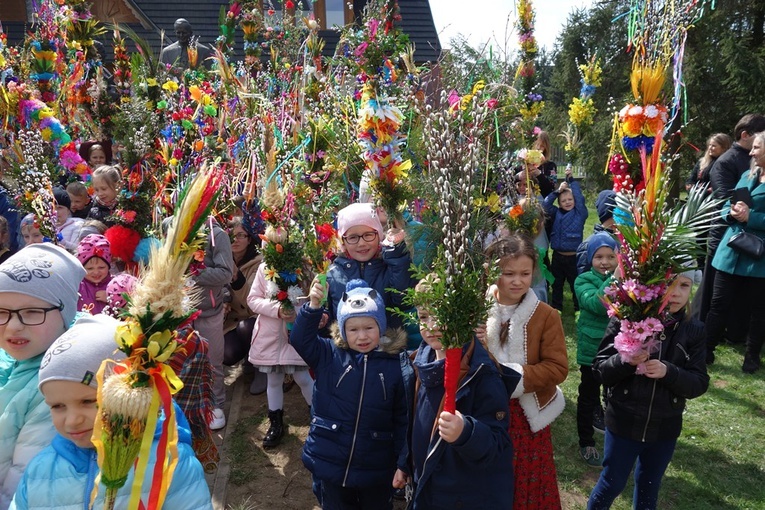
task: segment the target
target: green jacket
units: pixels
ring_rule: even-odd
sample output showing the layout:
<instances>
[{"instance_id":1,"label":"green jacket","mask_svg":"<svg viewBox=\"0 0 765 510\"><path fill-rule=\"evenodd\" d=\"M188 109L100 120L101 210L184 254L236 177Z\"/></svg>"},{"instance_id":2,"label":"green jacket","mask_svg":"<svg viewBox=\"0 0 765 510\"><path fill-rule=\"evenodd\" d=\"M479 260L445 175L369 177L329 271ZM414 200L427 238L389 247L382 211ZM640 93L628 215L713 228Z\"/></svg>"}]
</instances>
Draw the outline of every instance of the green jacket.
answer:
<instances>
[{"instance_id":1,"label":"green jacket","mask_svg":"<svg viewBox=\"0 0 765 510\"><path fill-rule=\"evenodd\" d=\"M577 322L577 364L591 366L594 358L597 353L603 336L609 321L606 308L601 300L604 295L605 288L610 284L612 279L610 275L604 275L591 268L590 270L581 274L576 278L574 286L575 293L579 303L580 311L579 318Z\"/></svg>"},{"instance_id":2,"label":"green jacket","mask_svg":"<svg viewBox=\"0 0 765 510\"><path fill-rule=\"evenodd\" d=\"M765 261L752 258L731 248L727 244L731 237L738 232L746 231L759 237L765 239L765 184L760 184L758 175L750 179L748 170L743 175L735 188L749 187L753 204L750 210L749 218L747 223L738 222L729 215L731 206L730 201L726 203L721 212L723 219L730 225L726 230L712 262L712 266L719 271L734 275L758 278L765 278Z\"/></svg>"}]
</instances>

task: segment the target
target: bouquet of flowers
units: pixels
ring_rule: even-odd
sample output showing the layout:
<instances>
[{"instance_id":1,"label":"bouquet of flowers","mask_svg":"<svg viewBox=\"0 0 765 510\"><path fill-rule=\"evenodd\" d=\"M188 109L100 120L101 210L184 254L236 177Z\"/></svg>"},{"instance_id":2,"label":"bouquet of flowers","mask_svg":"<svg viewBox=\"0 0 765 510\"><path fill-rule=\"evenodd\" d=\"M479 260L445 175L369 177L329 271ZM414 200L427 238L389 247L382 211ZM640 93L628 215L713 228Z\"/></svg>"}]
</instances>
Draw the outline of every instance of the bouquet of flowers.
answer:
<instances>
[{"instance_id":1,"label":"bouquet of flowers","mask_svg":"<svg viewBox=\"0 0 765 510\"><path fill-rule=\"evenodd\" d=\"M510 232L522 231L528 234L534 240L544 226L544 212L541 205L535 198L529 197L522 198L514 205L510 209L504 217L505 224Z\"/></svg>"}]
</instances>

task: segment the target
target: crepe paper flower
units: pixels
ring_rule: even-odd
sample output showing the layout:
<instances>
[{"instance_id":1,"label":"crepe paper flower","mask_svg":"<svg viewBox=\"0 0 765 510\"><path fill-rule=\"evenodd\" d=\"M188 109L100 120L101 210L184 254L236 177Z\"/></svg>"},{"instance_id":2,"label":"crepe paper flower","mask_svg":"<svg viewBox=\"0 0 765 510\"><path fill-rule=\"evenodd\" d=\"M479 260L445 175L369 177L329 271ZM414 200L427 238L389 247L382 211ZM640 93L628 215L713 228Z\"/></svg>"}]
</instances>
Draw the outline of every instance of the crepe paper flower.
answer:
<instances>
[{"instance_id":1,"label":"crepe paper flower","mask_svg":"<svg viewBox=\"0 0 765 510\"><path fill-rule=\"evenodd\" d=\"M162 85L162 89L167 91L173 93L177 91L179 87L178 83L172 80L168 80Z\"/></svg>"},{"instance_id":2,"label":"crepe paper flower","mask_svg":"<svg viewBox=\"0 0 765 510\"><path fill-rule=\"evenodd\" d=\"M496 192L492 192L487 198L481 197L474 200L474 205L477 207L485 207L489 209L492 213L497 213L501 208L501 199Z\"/></svg>"}]
</instances>

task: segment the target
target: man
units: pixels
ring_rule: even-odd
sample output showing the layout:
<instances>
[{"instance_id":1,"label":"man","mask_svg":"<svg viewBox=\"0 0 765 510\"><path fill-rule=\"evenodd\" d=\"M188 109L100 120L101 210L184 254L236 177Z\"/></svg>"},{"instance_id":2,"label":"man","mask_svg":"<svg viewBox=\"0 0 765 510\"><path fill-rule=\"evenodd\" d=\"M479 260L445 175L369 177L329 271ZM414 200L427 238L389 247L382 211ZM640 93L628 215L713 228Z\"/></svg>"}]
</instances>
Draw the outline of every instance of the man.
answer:
<instances>
[{"instance_id":1,"label":"man","mask_svg":"<svg viewBox=\"0 0 765 510\"><path fill-rule=\"evenodd\" d=\"M176 69L182 71L189 68L193 68L203 65L209 69L211 63L207 59L213 54L212 50L204 44L199 43L193 35L193 30L191 25L185 18L178 18L174 24L174 29L177 41L161 50L160 57L160 62L171 65ZM192 62L189 55L189 48L196 49L197 53L196 60Z\"/></svg>"},{"instance_id":2,"label":"man","mask_svg":"<svg viewBox=\"0 0 765 510\"><path fill-rule=\"evenodd\" d=\"M726 200L730 198L738 182L745 171L749 170L751 159L749 155L755 134L765 130L765 117L758 114L747 114L742 117L734 128L735 143L716 160L710 171L710 182L715 198ZM702 286L699 320L705 321L712 298L716 273L711 263L721 240L728 225L720 218L709 234L707 246L707 255ZM737 303L728 326L727 338L732 341L742 341L747 332L739 330L749 324L749 308L746 303ZM711 364L714 360L713 350L715 346L708 346L707 364Z\"/></svg>"}]
</instances>

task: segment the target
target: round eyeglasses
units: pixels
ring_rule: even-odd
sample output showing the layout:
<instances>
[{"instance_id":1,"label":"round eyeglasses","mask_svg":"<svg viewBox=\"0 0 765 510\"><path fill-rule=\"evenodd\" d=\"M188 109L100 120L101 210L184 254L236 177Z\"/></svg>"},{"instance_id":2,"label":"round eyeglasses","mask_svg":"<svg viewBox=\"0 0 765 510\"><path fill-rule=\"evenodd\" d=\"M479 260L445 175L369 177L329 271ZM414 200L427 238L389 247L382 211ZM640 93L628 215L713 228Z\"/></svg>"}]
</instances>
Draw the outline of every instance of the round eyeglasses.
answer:
<instances>
[{"instance_id":1,"label":"round eyeglasses","mask_svg":"<svg viewBox=\"0 0 765 510\"><path fill-rule=\"evenodd\" d=\"M21 324L29 326L39 325L45 322L48 312L55 310L61 310L63 306L56 306L48 308L33 308L11 309L0 309L0 325L7 325L14 314L17 316Z\"/></svg>"}]
</instances>

